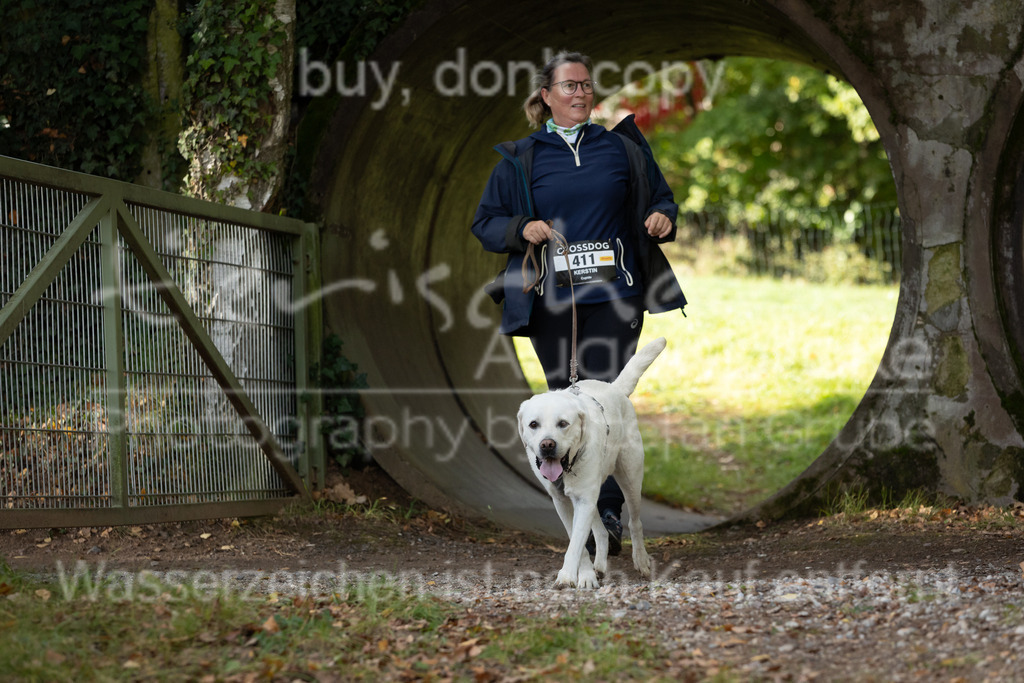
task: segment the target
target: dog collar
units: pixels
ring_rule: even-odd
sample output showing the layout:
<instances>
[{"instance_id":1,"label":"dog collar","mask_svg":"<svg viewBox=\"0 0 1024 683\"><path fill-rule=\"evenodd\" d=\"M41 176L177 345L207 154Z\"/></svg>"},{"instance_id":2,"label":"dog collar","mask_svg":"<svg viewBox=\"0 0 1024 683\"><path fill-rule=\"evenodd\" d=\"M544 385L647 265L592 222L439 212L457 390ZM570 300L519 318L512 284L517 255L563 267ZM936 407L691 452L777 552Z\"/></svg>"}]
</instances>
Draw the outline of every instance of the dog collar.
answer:
<instances>
[{"instance_id":1,"label":"dog collar","mask_svg":"<svg viewBox=\"0 0 1024 683\"><path fill-rule=\"evenodd\" d=\"M561 463L563 471L563 478L565 473L571 473L573 468L583 451L582 446L570 460L570 458L568 453L563 457Z\"/></svg>"}]
</instances>

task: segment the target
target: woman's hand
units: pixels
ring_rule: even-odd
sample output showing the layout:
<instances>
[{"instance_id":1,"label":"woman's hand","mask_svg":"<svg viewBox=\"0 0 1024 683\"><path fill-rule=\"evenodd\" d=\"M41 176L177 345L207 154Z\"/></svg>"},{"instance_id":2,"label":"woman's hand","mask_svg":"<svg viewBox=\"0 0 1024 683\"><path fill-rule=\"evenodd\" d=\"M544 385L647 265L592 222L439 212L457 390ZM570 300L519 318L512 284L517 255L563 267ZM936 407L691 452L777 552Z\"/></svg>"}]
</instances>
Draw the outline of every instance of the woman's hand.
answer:
<instances>
[{"instance_id":1,"label":"woman's hand","mask_svg":"<svg viewBox=\"0 0 1024 683\"><path fill-rule=\"evenodd\" d=\"M654 212L645 220L645 226L650 236L656 238L662 238L666 236L671 232L672 226L671 220L664 214L658 212Z\"/></svg>"},{"instance_id":2,"label":"woman's hand","mask_svg":"<svg viewBox=\"0 0 1024 683\"><path fill-rule=\"evenodd\" d=\"M526 224L523 230L523 237L529 242L536 245L540 245L545 243L553 237L550 227L546 221L535 220Z\"/></svg>"}]
</instances>

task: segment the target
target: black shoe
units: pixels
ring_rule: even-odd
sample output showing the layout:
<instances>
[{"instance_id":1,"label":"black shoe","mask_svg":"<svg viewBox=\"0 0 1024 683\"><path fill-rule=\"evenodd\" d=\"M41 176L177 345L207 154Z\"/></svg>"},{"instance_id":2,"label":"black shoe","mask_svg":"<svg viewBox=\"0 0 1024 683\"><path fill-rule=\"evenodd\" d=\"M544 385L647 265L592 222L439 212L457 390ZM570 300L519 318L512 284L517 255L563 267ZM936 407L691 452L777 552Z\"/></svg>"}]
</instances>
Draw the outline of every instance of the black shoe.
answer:
<instances>
[{"instance_id":1,"label":"black shoe","mask_svg":"<svg viewBox=\"0 0 1024 683\"><path fill-rule=\"evenodd\" d=\"M608 532L608 556L618 556L621 552L622 525L620 520L616 514L610 510L605 510L601 518L604 525ZM592 533L591 533L586 544L587 551L592 555L596 555L596 544Z\"/></svg>"}]
</instances>

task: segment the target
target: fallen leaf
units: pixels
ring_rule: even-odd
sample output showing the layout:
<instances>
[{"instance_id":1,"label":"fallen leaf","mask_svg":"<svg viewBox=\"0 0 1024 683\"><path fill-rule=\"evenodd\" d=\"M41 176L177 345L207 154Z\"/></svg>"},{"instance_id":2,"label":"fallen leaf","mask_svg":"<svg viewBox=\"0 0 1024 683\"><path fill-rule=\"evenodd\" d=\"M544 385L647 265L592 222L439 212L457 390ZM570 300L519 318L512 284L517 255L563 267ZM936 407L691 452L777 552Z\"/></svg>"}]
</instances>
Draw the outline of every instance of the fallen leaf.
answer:
<instances>
[{"instance_id":1,"label":"fallen leaf","mask_svg":"<svg viewBox=\"0 0 1024 683\"><path fill-rule=\"evenodd\" d=\"M213 535L210 533L204 533L200 535L200 538L204 540L208 539Z\"/></svg>"},{"instance_id":2,"label":"fallen leaf","mask_svg":"<svg viewBox=\"0 0 1024 683\"><path fill-rule=\"evenodd\" d=\"M52 596L51 591L44 589L39 589L35 591L35 595L45 602L49 600Z\"/></svg>"},{"instance_id":3,"label":"fallen leaf","mask_svg":"<svg viewBox=\"0 0 1024 683\"><path fill-rule=\"evenodd\" d=\"M457 647L455 653L456 658L463 659L470 659L479 655L484 650L479 644L481 640L480 638L474 638L462 642Z\"/></svg>"},{"instance_id":4,"label":"fallen leaf","mask_svg":"<svg viewBox=\"0 0 1024 683\"><path fill-rule=\"evenodd\" d=\"M368 498L364 495L357 495L351 487L345 482L339 482L325 492L326 497L331 501L348 505L363 504L368 503Z\"/></svg>"},{"instance_id":5,"label":"fallen leaf","mask_svg":"<svg viewBox=\"0 0 1024 683\"><path fill-rule=\"evenodd\" d=\"M261 625L261 630L267 633L278 633L281 629L274 616L272 615Z\"/></svg>"}]
</instances>

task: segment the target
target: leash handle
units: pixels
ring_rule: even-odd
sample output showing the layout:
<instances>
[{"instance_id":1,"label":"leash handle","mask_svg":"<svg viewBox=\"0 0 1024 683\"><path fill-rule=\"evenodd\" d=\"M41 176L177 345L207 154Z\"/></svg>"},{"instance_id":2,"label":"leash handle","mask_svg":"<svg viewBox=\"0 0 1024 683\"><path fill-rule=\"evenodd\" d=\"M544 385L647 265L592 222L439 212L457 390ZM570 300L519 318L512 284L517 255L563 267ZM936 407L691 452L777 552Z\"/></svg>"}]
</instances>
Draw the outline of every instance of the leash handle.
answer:
<instances>
[{"instance_id":1,"label":"leash handle","mask_svg":"<svg viewBox=\"0 0 1024 683\"><path fill-rule=\"evenodd\" d=\"M570 390L575 394L579 394L578 382L577 338L578 328L572 269L569 257L569 247L566 237L553 228L553 222L548 219L547 223L552 233L552 241L562 248L568 272L572 310L572 326L570 372ZM531 241L528 245L522 266L522 274L524 283L522 292L526 293L538 285L540 278L540 272L535 252L535 246ZM533 266L534 272L538 274L534 280L527 282L529 264Z\"/></svg>"}]
</instances>

